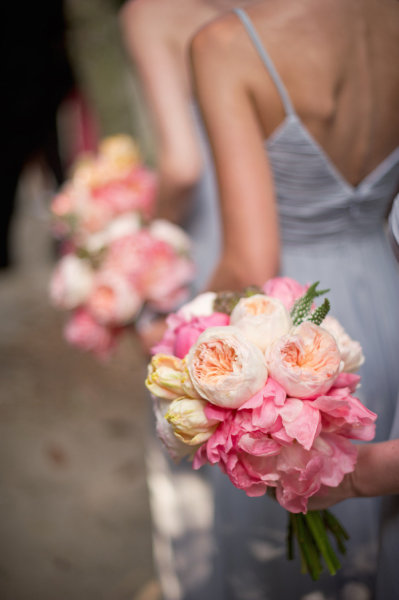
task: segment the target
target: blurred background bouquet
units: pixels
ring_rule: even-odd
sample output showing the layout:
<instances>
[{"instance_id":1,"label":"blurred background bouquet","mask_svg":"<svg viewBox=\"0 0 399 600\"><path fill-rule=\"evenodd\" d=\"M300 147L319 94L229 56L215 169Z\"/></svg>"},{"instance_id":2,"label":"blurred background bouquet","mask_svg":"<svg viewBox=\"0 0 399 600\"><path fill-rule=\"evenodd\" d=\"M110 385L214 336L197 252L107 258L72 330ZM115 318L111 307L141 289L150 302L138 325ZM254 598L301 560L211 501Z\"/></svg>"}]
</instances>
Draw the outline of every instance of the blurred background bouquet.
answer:
<instances>
[{"instance_id":1,"label":"blurred background bouquet","mask_svg":"<svg viewBox=\"0 0 399 600\"><path fill-rule=\"evenodd\" d=\"M57 307L71 312L64 331L65 338L69 343L102 357L109 356L122 332L136 321L145 305L158 312L168 312L177 308L187 297L194 270L190 255L190 240L181 229L167 221L154 218L157 187L155 175L143 163L134 141L128 135L118 135L103 139L96 154L84 154L76 161L70 177L52 202L53 231L59 242L61 256L50 280L50 295L52 303Z\"/></svg>"}]
</instances>

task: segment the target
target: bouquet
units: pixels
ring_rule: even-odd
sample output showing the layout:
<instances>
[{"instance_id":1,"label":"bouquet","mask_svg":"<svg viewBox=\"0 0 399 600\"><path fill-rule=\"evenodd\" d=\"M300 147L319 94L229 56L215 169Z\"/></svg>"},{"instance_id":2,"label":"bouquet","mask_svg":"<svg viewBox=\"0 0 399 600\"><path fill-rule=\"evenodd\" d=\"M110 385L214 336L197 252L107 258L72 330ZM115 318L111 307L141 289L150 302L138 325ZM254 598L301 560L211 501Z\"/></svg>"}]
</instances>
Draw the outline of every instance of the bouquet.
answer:
<instances>
[{"instance_id":1,"label":"bouquet","mask_svg":"<svg viewBox=\"0 0 399 600\"><path fill-rule=\"evenodd\" d=\"M318 290L318 283L305 287L290 278L276 278L268 281L262 289L248 288L242 293L204 293L168 317L168 329L163 339L154 349L155 354L150 362L146 384L153 397L159 436L174 459L189 458L196 470L206 463L218 465L235 486L250 496L261 496L268 492L289 512L288 557L293 558L293 539L298 540L303 570L316 580L323 571L321 557L332 575L341 567L328 535L334 535L340 552L345 550L346 532L330 511L307 511L308 499L325 486L338 486L346 474L353 471L357 456L356 447L350 440L371 440L374 436L376 415L370 411L353 395L360 379L354 372L364 360L360 344L349 337L336 319L328 315L330 306L327 298L317 307L315 301L329 290Z\"/></svg>"},{"instance_id":2,"label":"bouquet","mask_svg":"<svg viewBox=\"0 0 399 600\"><path fill-rule=\"evenodd\" d=\"M50 295L53 305L72 312L64 330L68 342L101 357L109 356L123 330L136 320L145 305L155 311L170 312L186 299L194 268L189 256L190 244L188 237L180 228L164 220L153 219L156 193L156 180L154 174L142 165L138 151L130 136L120 135L105 139L101 144L97 155L86 155L80 158L73 169L71 177L54 199L51 206L54 232L60 240L61 256L50 281Z\"/></svg>"}]
</instances>

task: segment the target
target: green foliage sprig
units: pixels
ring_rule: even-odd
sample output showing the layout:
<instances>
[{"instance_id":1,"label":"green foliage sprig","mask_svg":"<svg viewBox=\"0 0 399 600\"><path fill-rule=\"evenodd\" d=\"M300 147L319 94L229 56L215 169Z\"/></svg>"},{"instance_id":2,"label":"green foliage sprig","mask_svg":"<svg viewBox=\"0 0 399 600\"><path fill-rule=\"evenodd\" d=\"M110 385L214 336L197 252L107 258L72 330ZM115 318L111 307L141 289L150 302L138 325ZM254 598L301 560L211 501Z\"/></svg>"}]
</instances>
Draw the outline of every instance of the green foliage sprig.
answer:
<instances>
[{"instance_id":1,"label":"green foliage sprig","mask_svg":"<svg viewBox=\"0 0 399 600\"><path fill-rule=\"evenodd\" d=\"M320 325L330 310L330 303L328 299L325 299L322 305L312 311L312 306L315 299L329 292L329 289L321 290L316 289L320 282L316 282L311 285L303 296L296 301L291 311L291 317L294 325L298 325L307 320L316 324L316 325Z\"/></svg>"}]
</instances>

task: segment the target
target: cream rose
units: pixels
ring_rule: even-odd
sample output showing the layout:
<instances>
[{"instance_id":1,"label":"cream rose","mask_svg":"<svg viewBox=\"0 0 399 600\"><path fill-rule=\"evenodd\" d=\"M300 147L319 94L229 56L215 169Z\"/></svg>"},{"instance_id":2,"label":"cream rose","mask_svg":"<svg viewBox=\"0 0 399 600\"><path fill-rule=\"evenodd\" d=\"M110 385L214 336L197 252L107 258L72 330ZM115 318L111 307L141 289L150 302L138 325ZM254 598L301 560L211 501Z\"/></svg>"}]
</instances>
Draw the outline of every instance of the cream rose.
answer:
<instances>
[{"instance_id":1,"label":"cream rose","mask_svg":"<svg viewBox=\"0 0 399 600\"><path fill-rule=\"evenodd\" d=\"M260 349L247 339L238 328L230 326L210 327L201 334L196 342L191 348L186 358L188 370L193 384L199 395L213 404L224 407L235 408L240 406L264 386L267 379L268 373L264 357Z\"/></svg>"},{"instance_id":2,"label":"cream rose","mask_svg":"<svg viewBox=\"0 0 399 600\"><path fill-rule=\"evenodd\" d=\"M152 359L148 367L148 372L146 382L146 386L153 395L164 400L172 401L174 399L183 397L188 398L200 398L192 384L186 365L185 361L171 355L163 354L156 354Z\"/></svg>"},{"instance_id":3,"label":"cream rose","mask_svg":"<svg viewBox=\"0 0 399 600\"><path fill-rule=\"evenodd\" d=\"M209 316L213 314L214 310L213 306L216 298L216 293L212 292L206 292L197 296L191 301L185 304L177 313L187 320L189 320L194 317Z\"/></svg>"},{"instance_id":4,"label":"cream rose","mask_svg":"<svg viewBox=\"0 0 399 600\"><path fill-rule=\"evenodd\" d=\"M341 354L341 358L343 362L343 366L342 370L345 372L355 372L364 362L364 357L360 343L352 339L347 333L338 320L329 315L323 320L322 327L334 336Z\"/></svg>"},{"instance_id":5,"label":"cream rose","mask_svg":"<svg viewBox=\"0 0 399 600\"><path fill-rule=\"evenodd\" d=\"M179 227L168 221L163 219L156 219L151 222L149 229L150 233L157 239L163 241L168 244L178 252L186 253L190 251L191 243L189 236Z\"/></svg>"},{"instance_id":6,"label":"cream rose","mask_svg":"<svg viewBox=\"0 0 399 600\"><path fill-rule=\"evenodd\" d=\"M238 328L244 333L246 337L263 351L275 340L286 334L292 326L292 322L289 314L283 303L278 299L261 294L257 294L250 297L241 299L234 308L231 314L230 321L232 325Z\"/></svg>"},{"instance_id":7,"label":"cream rose","mask_svg":"<svg viewBox=\"0 0 399 600\"><path fill-rule=\"evenodd\" d=\"M201 444L208 440L214 432L219 423L217 420L209 420L206 416L204 409L208 403L200 399L194 399L180 398L171 402L165 417L172 427L176 437L186 444L193 446Z\"/></svg>"},{"instance_id":8,"label":"cream rose","mask_svg":"<svg viewBox=\"0 0 399 600\"><path fill-rule=\"evenodd\" d=\"M337 344L333 336L324 329L310 322L304 322L290 331L290 333L275 341L266 352L266 359L271 377L281 384L289 396L302 399L307 398L312 398L325 393L330 389L340 371L341 357Z\"/></svg>"},{"instance_id":9,"label":"cream rose","mask_svg":"<svg viewBox=\"0 0 399 600\"><path fill-rule=\"evenodd\" d=\"M170 408L170 402L161 399L155 396L152 396L154 413L155 415L157 435L162 441L166 447L171 457L175 462L179 462L182 458L186 457L191 458L197 448L183 442L176 436L173 428L170 423L166 420L165 416Z\"/></svg>"}]
</instances>

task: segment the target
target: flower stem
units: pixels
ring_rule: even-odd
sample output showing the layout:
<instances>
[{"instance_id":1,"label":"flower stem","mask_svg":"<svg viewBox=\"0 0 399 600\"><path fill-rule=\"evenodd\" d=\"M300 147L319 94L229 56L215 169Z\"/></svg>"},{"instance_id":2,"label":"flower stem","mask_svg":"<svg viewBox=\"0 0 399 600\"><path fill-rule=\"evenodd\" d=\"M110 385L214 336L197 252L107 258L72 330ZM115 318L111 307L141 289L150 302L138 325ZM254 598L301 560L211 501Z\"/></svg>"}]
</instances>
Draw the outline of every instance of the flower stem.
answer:
<instances>
[{"instance_id":1,"label":"flower stem","mask_svg":"<svg viewBox=\"0 0 399 600\"><path fill-rule=\"evenodd\" d=\"M334 575L341 566L337 557L329 541L320 511L310 511L303 516L312 534L314 540L320 552L324 559L330 574Z\"/></svg>"},{"instance_id":2,"label":"flower stem","mask_svg":"<svg viewBox=\"0 0 399 600\"><path fill-rule=\"evenodd\" d=\"M346 552L345 541L349 540L349 535L335 516L328 510L323 510L322 515L323 521L327 529L329 529L334 536L336 540L339 551L343 554L347 553Z\"/></svg>"},{"instance_id":3,"label":"flower stem","mask_svg":"<svg viewBox=\"0 0 399 600\"><path fill-rule=\"evenodd\" d=\"M320 561L318 549L315 544L310 530L307 526L307 524L303 514L294 514L292 517L293 526L298 542L303 564L303 571L308 572L313 580L317 580L322 571L322 566Z\"/></svg>"},{"instance_id":4,"label":"flower stem","mask_svg":"<svg viewBox=\"0 0 399 600\"><path fill-rule=\"evenodd\" d=\"M345 541L350 538L347 533L335 516L327 510L321 511L311 511L305 514L299 513L297 514L289 513L289 519L287 535L287 558L294 559L294 536L297 540L300 552L303 573L309 573L313 580L317 580L324 569L321 562L322 557L328 570L331 575L335 575L341 565L327 535L330 530L336 540L339 551L345 553Z\"/></svg>"}]
</instances>

